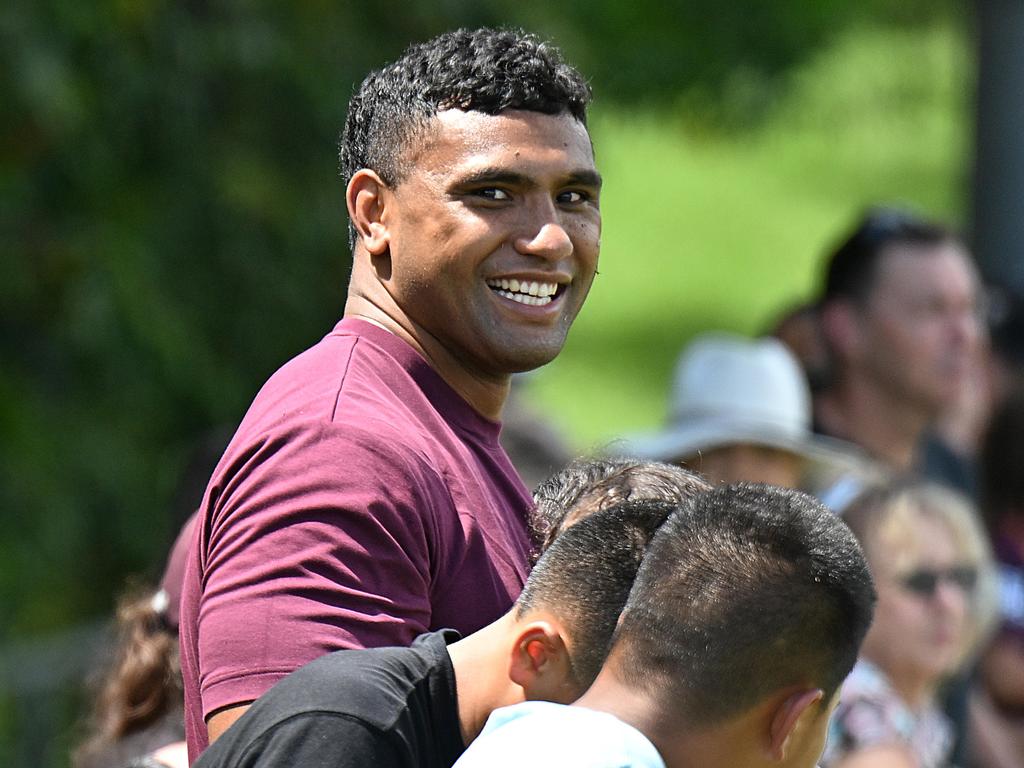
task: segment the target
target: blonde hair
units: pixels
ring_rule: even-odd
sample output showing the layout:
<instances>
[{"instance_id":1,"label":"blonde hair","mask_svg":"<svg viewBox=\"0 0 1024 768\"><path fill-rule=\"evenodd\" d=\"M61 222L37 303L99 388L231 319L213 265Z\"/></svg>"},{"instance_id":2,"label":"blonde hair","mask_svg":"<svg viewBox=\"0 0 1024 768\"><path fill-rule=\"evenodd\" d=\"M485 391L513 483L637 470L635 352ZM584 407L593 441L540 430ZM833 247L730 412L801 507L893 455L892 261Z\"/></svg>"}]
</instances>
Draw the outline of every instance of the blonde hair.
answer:
<instances>
[{"instance_id":1,"label":"blonde hair","mask_svg":"<svg viewBox=\"0 0 1024 768\"><path fill-rule=\"evenodd\" d=\"M977 570L978 579L970 595L969 606L971 620L962 651L961 663L965 662L977 652L994 627L998 617L998 590L991 548L975 507L965 496L945 486L922 480L901 480L888 485L869 489L856 498L843 513L843 517L861 544L873 569L879 543L910 551L908 544L918 536L917 525L922 518L937 522L950 531L960 562Z\"/></svg>"}]
</instances>

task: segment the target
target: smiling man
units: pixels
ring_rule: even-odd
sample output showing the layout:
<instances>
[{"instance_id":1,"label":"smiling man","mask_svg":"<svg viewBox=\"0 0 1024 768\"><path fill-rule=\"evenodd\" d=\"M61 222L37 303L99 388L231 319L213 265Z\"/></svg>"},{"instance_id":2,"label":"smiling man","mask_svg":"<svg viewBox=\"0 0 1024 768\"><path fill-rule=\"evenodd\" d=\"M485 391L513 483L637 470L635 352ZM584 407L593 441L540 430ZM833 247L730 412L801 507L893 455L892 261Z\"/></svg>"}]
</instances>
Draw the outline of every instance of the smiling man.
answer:
<instances>
[{"instance_id":1,"label":"smiling man","mask_svg":"<svg viewBox=\"0 0 1024 768\"><path fill-rule=\"evenodd\" d=\"M519 32L479 30L450 33L407 50L400 60L369 75L351 101L340 148L354 258L345 317L322 341L285 365L261 389L215 472L203 502L186 576L181 627L187 734L192 758L278 680L308 661L335 649L406 645L421 633L450 627L468 635L509 610L526 577L530 545L527 529L528 495L497 440L511 373L537 367L556 357L595 277L600 235L599 180L584 118L590 88L553 48Z\"/></svg>"}]
</instances>

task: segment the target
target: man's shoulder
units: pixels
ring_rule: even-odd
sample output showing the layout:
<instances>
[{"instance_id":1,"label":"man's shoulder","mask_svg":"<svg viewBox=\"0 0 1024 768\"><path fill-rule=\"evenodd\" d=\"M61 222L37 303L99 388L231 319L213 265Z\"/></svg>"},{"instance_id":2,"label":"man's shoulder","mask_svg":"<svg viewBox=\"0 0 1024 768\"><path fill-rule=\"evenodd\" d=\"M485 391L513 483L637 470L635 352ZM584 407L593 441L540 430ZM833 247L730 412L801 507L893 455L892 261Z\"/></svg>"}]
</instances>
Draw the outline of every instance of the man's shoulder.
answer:
<instances>
[{"instance_id":1,"label":"man's shoulder","mask_svg":"<svg viewBox=\"0 0 1024 768\"><path fill-rule=\"evenodd\" d=\"M427 362L405 342L392 334L369 323L348 318L343 320L324 338L280 367L266 382L255 397L239 430L251 437L313 429L336 430L361 433L360 438L372 439L376 434L390 438L432 434L444 427L453 397Z\"/></svg>"},{"instance_id":2,"label":"man's shoulder","mask_svg":"<svg viewBox=\"0 0 1024 768\"><path fill-rule=\"evenodd\" d=\"M306 415L330 418L342 390L364 384L384 387L401 376L402 362L377 339L360 332L361 328L348 326L342 321L328 334L316 343L284 363L267 380L254 399L253 410L257 413L286 413L294 409Z\"/></svg>"},{"instance_id":3,"label":"man's shoulder","mask_svg":"<svg viewBox=\"0 0 1024 768\"><path fill-rule=\"evenodd\" d=\"M279 368L258 392L233 437L214 477L224 474L233 477L264 465L266 458L287 465L290 456L311 464L308 471L315 472L317 465L328 464L333 472L339 462L360 464L360 455L371 461L386 460L385 467L427 469L435 462L419 437L437 432L436 424L419 425L425 401L401 359L403 342L366 335L361 326L349 327L342 320L329 335ZM377 329L379 336L387 332Z\"/></svg>"}]
</instances>

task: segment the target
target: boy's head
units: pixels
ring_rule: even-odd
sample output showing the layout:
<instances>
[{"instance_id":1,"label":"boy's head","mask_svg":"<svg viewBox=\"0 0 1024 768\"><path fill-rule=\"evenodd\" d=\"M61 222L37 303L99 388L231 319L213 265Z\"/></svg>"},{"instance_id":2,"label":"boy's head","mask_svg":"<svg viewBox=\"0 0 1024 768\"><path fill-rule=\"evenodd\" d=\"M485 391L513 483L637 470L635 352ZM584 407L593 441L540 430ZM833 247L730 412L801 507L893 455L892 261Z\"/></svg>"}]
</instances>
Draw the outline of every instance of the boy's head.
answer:
<instances>
[{"instance_id":1,"label":"boy's head","mask_svg":"<svg viewBox=\"0 0 1024 768\"><path fill-rule=\"evenodd\" d=\"M846 525L814 499L801 493L765 485L739 484L718 488L690 499L661 526L648 548L616 632L609 666L610 674L655 702L663 728L686 732L716 728L756 716L770 742L772 757L791 765L813 765L823 748L827 717L839 685L851 669L872 616L875 593L862 551Z\"/></svg>"},{"instance_id":2,"label":"boy's head","mask_svg":"<svg viewBox=\"0 0 1024 768\"><path fill-rule=\"evenodd\" d=\"M538 622L547 624L558 637L548 639L554 649L564 654L565 693L549 697L544 689L526 687L526 698L570 701L581 695L596 677L605 659L618 618L629 594L648 543L661 524L677 508L672 502L646 501L626 501L616 506L595 512L583 518L559 535L541 557L531 573L513 611L517 624L528 627ZM527 665L536 659L522 658Z\"/></svg>"},{"instance_id":3,"label":"boy's head","mask_svg":"<svg viewBox=\"0 0 1024 768\"><path fill-rule=\"evenodd\" d=\"M649 500L677 506L694 495L712 487L702 477L680 467L656 461L648 461L632 458L606 458L602 459L577 459L539 485L534 492L535 509L532 519L534 534L542 553L567 528L588 515L626 501Z\"/></svg>"}]
</instances>

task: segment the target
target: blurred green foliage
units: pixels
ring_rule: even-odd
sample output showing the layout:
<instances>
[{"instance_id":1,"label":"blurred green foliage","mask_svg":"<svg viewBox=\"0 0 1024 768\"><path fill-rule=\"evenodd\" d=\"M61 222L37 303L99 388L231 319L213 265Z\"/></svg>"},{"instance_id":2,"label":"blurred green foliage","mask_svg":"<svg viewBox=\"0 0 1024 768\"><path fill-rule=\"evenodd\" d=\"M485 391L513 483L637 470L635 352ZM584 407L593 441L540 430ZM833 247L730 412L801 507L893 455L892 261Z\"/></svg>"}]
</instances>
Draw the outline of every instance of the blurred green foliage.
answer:
<instances>
[{"instance_id":1,"label":"blurred green foliage","mask_svg":"<svg viewBox=\"0 0 1024 768\"><path fill-rule=\"evenodd\" d=\"M967 208L973 70L965 29L944 23L917 30L876 27L852 29L790 72L779 100L756 126L711 135L667 110L596 112L591 127L605 184L601 199L604 218L600 274L559 358L533 376L532 393L544 405L551 421L574 436L578 449L587 450L633 430L654 428L666 418L672 367L686 341L700 330L725 329L747 334L766 333L782 312L816 295L826 253L867 206L881 202L908 204L960 227Z\"/></svg>"},{"instance_id":2,"label":"blurred green foliage","mask_svg":"<svg viewBox=\"0 0 1024 768\"><path fill-rule=\"evenodd\" d=\"M828 121L849 141L833 173L898 173L897 192L911 196L934 182L934 151L944 129L920 146L881 142L888 150L927 153L919 178L863 164L857 140L841 108L872 93L857 86L857 71L888 70L884 50L855 49L865 60L835 64L836 83L801 72L866 23L912 37L917 29L965 27L952 0L844 3L837 0L757 2L568 0L559 4L505 0L412 0L402 3L240 0L8 0L0 10L0 235L0 511L0 642L37 637L109 612L127 573L157 575L176 528L198 499L175 494L194 449L218 427L235 424L269 372L327 331L341 313L347 274L343 191L336 177L335 146L349 94L367 70L397 55L406 44L459 25L522 25L558 42L596 88L594 131L607 188L605 264L627 264L632 249L694 265L712 282L737 266L717 253L742 257L746 241L715 240L707 228L687 228L682 210L712 222L714 211L742 205L736 219L777 248L791 248L803 270L814 256L803 249L842 223L839 199L851 189L808 166L833 157ZM712 292L688 321L636 309L680 298L644 288L687 277L686 272L621 272L630 300L602 292L618 267L608 266L564 358L537 379L541 398L555 406L569 389L589 392L561 421L588 440L634 419L650 420L658 406L628 407L627 381L653 369L643 403L663 384L678 339L709 320L751 331L779 292L784 273L751 312L750 292ZM590 411L610 353L624 362L610 377L618 420L599 422ZM19 724L10 720L20 708L0 694L0 762ZM875 117L915 94L899 91L863 109ZM804 213L785 221L786 194L801 194ZM941 194L925 203L950 213L959 206ZM664 175L673 171L698 183L673 187ZM924 121L935 112L927 87L922 106ZM647 239L628 238L640 216ZM867 182L856 187L864 198L878 190ZM805 238L791 234L806 219Z\"/></svg>"}]
</instances>

